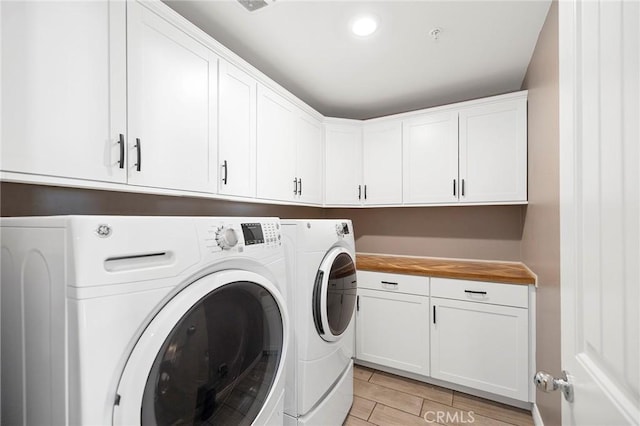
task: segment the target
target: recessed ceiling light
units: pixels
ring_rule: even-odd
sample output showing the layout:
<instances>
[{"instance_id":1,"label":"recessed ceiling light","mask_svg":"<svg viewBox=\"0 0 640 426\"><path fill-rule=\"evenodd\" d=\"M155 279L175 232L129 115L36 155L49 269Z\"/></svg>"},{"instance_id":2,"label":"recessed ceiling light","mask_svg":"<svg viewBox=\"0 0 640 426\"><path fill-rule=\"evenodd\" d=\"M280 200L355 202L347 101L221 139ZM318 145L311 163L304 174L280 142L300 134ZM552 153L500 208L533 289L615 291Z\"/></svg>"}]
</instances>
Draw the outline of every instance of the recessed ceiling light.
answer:
<instances>
[{"instance_id":1,"label":"recessed ceiling light","mask_svg":"<svg viewBox=\"0 0 640 426\"><path fill-rule=\"evenodd\" d=\"M378 25L377 21L374 17L370 16L364 16L353 19L351 26L351 29L354 34L361 37L365 37L373 34L376 30Z\"/></svg>"}]
</instances>

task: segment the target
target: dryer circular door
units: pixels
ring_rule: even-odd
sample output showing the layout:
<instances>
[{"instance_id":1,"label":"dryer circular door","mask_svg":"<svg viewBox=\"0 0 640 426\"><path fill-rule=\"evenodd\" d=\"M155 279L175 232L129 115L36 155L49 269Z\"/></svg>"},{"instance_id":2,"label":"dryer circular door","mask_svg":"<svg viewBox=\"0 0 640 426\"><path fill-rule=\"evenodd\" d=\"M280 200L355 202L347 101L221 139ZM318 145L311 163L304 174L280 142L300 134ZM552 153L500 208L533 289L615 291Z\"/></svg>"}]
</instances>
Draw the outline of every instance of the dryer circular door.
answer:
<instances>
[{"instance_id":1,"label":"dryer circular door","mask_svg":"<svg viewBox=\"0 0 640 426\"><path fill-rule=\"evenodd\" d=\"M330 250L323 260L316 275L313 294L313 316L316 329L322 339L329 341L336 341L348 327L353 316L355 307L357 286L355 262L352 256L347 249L340 247Z\"/></svg>"},{"instance_id":2,"label":"dryer circular door","mask_svg":"<svg viewBox=\"0 0 640 426\"><path fill-rule=\"evenodd\" d=\"M274 284L262 276L248 271L228 270L211 274L197 280L175 295L157 314L144 330L131 352L119 382L114 417L114 424L132 425L225 424L249 425L272 409L269 405L280 397L275 385L282 387L283 362L288 344L288 318L285 312L285 303Z\"/></svg>"}]
</instances>

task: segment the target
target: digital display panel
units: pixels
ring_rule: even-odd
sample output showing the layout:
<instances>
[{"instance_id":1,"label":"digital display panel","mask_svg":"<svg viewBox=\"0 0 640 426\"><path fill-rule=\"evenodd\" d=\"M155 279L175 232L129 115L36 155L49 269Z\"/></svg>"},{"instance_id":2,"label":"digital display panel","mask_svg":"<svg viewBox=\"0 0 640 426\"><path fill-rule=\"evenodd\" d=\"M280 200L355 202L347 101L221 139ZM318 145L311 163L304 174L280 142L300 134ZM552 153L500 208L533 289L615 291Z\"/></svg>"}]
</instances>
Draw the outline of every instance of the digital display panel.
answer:
<instances>
[{"instance_id":1,"label":"digital display panel","mask_svg":"<svg viewBox=\"0 0 640 426\"><path fill-rule=\"evenodd\" d=\"M244 238L245 242L245 245L261 244L264 243L264 237L261 223L242 223L241 225Z\"/></svg>"}]
</instances>

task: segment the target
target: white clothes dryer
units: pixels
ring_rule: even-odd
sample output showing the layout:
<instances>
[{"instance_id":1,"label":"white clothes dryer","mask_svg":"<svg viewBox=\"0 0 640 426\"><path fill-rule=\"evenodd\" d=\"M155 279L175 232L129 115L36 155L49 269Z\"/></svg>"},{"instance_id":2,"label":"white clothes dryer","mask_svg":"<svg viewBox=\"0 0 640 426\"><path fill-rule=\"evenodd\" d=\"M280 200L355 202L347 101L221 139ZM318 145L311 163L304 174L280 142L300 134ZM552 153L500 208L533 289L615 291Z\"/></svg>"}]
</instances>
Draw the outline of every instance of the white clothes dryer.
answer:
<instances>
[{"instance_id":1,"label":"white clothes dryer","mask_svg":"<svg viewBox=\"0 0 640 426\"><path fill-rule=\"evenodd\" d=\"M355 244L351 220L283 220L282 224L288 273L287 280L287 304L293 323L285 393L285 425L341 425L349 412L353 399L354 314L356 303L356 289Z\"/></svg>"},{"instance_id":2,"label":"white clothes dryer","mask_svg":"<svg viewBox=\"0 0 640 426\"><path fill-rule=\"evenodd\" d=\"M279 218L221 218L70 216L41 218L2 218L1 223L2 263L1 321L2 335L2 424L164 425L185 424L283 425L284 366L289 343L289 323L284 296L286 273Z\"/></svg>"}]
</instances>

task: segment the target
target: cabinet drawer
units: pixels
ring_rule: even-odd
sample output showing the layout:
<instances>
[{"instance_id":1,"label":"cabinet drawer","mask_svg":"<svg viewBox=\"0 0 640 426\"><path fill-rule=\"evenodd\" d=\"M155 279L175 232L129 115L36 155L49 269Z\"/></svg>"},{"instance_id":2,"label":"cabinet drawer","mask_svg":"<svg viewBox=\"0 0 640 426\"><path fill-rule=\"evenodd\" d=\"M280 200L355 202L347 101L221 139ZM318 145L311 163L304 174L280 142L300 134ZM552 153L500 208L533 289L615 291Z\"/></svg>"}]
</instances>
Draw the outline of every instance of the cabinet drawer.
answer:
<instances>
[{"instance_id":1,"label":"cabinet drawer","mask_svg":"<svg viewBox=\"0 0 640 426\"><path fill-rule=\"evenodd\" d=\"M463 280L436 278L431 278L431 296L438 297L500 305L528 308L528 286Z\"/></svg>"},{"instance_id":2,"label":"cabinet drawer","mask_svg":"<svg viewBox=\"0 0 640 426\"><path fill-rule=\"evenodd\" d=\"M401 293L421 295L429 295L429 277L394 274L365 271L357 271L358 287L376 290L381 290Z\"/></svg>"}]
</instances>

